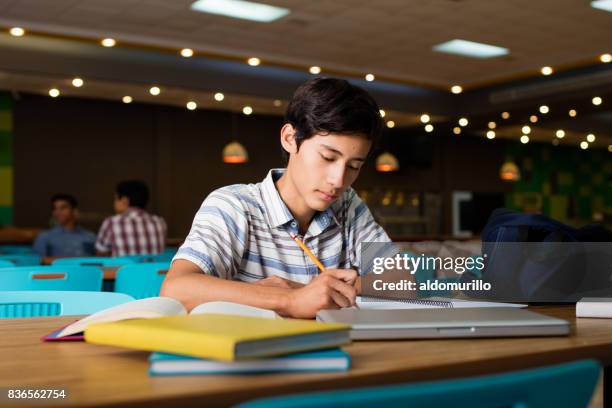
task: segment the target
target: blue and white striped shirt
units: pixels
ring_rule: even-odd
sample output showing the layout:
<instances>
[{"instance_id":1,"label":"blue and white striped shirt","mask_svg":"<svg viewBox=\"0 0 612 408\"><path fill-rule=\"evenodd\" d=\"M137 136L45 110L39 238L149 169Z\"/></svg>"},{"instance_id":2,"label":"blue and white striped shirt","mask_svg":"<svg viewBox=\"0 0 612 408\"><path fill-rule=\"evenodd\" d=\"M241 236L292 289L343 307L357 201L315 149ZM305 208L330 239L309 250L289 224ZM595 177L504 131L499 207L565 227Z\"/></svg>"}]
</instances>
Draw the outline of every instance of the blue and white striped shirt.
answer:
<instances>
[{"instance_id":1,"label":"blue and white striped shirt","mask_svg":"<svg viewBox=\"0 0 612 408\"><path fill-rule=\"evenodd\" d=\"M290 233L299 234L297 222L281 198L274 183L283 173L284 169L272 169L261 183L253 184L237 184L215 190L205 200L196 214L189 234L173 260L182 259L190 261L197 265L207 274L221 278L253 282L273 275L306 284L319 274L318 268L292 239ZM351 187L326 210L316 213L305 235L301 239L326 268L360 269L360 248L362 242L391 242L381 226L376 223L367 207Z\"/></svg>"}]
</instances>

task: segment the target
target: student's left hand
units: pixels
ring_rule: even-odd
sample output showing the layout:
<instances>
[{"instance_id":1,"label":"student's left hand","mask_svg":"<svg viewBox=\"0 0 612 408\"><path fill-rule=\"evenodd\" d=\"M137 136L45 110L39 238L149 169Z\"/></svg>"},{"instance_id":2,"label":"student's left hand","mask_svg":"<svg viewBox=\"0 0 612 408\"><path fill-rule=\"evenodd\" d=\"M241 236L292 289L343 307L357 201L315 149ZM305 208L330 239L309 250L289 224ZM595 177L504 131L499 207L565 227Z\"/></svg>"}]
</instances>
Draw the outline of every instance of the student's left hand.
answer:
<instances>
[{"instance_id":1,"label":"student's left hand","mask_svg":"<svg viewBox=\"0 0 612 408\"><path fill-rule=\"evenodd\" d=\"M296 289L305 286L304 284L296 282L281 278L277 276L271 276L260 280L254 283L256 285L274 287L279 287L289 289Z\"/></svg>"}]
</instances>

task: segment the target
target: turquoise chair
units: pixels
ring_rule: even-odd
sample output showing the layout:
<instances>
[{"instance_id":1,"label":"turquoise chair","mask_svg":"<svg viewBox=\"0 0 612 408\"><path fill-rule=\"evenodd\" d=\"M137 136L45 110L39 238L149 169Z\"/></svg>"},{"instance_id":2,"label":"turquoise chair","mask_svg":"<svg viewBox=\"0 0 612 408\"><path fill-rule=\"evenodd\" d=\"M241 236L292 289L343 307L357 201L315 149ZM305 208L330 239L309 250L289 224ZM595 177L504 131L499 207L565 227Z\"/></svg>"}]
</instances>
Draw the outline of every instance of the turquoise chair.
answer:
<instances>
[{"instance_id":1,"label":"turquoise chair","mask_svg":"<svg viewBox=\"0 0 612 408\"><path fill-rule=\"evenodd\" d=\"M0 268L9 267L15 267L16 265L10 261L2 259L0 259Z\"/></svg>"},{"instance_id":2,"label":"turquoise chair","mask_svg":"<svg viewBox=\"0 0 612 408\"><path fill-rule=\"evenodd\" d=\"M136 263L138 262L130 257L81 257L79 258L63 258L57 259L52 262L52 265L78 265L87 266L110 267L119 267L130 264Z\"/></svg>"},{"instance_id":3,"label":"turquoise chair","mask_svg":"<svg viewBox=\"0 0 612 408\"><path fill-rule=\"evenodd\" d=\"M31 266L7 268L0 269L0 291L31 290L52 290L75 291L100 291L102 287L103 272L100 268L91 266L61 266L54 265L50 266Z\"/></svg>"},{"instance_id":4,"label":"turquoise chair","mask_svg":"<svg viewBox=\"0 0 612 408\"><path fill-rule=\"evenodd\" d=\"M13 255L17 254L24 255L32 255L36 254L31 245L0 245L0 255Z\"/></svg>"},{"instance_id":5,"label":"turquoise chair","mask_svg":"<svg viewBox=\"0 0 612 408\"><path fill-rule=\"evenodd\" d=\"M169 262L163 263L147 263L128 265L119 268L116 274L115 283L115 292L124 293L138 299L149 297L159 296L161 286L163 281L170 266Z\"/></svg>"},{"instance_id":6,"label":"turquoise chair","mask_svg":"<svg viewBox=\"0 0 612 408\"><path fill-rule=\"evenodd\" d=\"M23 254L10 254L8 255L0 255L0 260L8 261L12 263L17 266L32 266L41 264L41 257L37 255Z\"/></svg>"},{"instance_id":7,"label":"turquoise chair","mask_svg":"<svg viewBox=\"0 0 612 408\"><path fill-rule=\"evenodd\" d=\"M90 314L111 307L134 300L128 295L119 293L78 291L7 291L0 293L0 318L15 318L45 316L56 316Z\"/></svg>"},{"instance_id":8,"label":"turquoise chair","mask_svg":"<svg viewBox=\"0 0 612 408\"><path fill-rule=\"evenodd\" d=\"M378 407L392 408L399 407L421 408L442 407L465 408L487 408L510 407L533 408L583 408L588 406L600 373L600 366L595 360L582 360L574 362L534 369L501 374L444 381L341 390L335 391L298 394L280 397L260 399L239 405L240 408L332 408Z\"/></svg>"},{"instance_id":9,"label":"turquoise chair","mask_svg":"<svg viewBox=\"0 0 612 408\"><path fill-rule=\"evenodd\" d=\"M125 256L120 258L132 260L137 263L151 263L170 262L175 255L171 253L162 253L158 254L135 255L131 255Z\"/></svg>"}]
</instances>

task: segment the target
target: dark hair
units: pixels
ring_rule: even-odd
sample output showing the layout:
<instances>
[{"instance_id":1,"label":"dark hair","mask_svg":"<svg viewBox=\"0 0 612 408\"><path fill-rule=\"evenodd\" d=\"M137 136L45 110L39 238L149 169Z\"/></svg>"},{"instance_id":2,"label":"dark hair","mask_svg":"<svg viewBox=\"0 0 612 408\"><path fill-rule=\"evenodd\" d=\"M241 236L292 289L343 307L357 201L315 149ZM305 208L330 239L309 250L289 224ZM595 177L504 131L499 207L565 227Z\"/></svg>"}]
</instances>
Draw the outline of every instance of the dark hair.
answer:
<instances>
[{"instance_id":1,"label":"dark hair","mask_svg":"<svg viewBox=\"0 0 612 408\"><path fill-rule=\"evenodd\" d=\"M361 135L372 141L375 147L382 132L383 124L379 107L371 95L364 90L351 84L346 80L334 78L315 78L304 83L295 92L288 106L285 116L285 123L291 124L296 130L295 136L298 149L303 141L319 133L335 133ZM283 158L287 161L289 156L287 151L282 148Z\"/></svg>"},{"instance_id":2,"label":"dark hair","mask_svg":"<svg viewBox=\"0 0 612 408\"><path fill-rule=\"evenodd\" d=\"M59 193L53 195L50 200L52 207L56 201L66 201L73 209L78 207L78 203L75 197L71 195L67 194Z\"/></svg>"},{"instance_id":3,"label":"dark hair","mask_svg":"<svg viewBox=\"0 0 612 408\"><path fill-rule=\"evenodd\" d=\"M129 180L127 181L122 181L118 183L116 189L116 193L118 198L127 197L129 201L129 205L133 207L137 207L143 209L145 208L148 202L149 198L149 191L147 185L143 181L137 180Z\"/></svg>"}]
</instances>

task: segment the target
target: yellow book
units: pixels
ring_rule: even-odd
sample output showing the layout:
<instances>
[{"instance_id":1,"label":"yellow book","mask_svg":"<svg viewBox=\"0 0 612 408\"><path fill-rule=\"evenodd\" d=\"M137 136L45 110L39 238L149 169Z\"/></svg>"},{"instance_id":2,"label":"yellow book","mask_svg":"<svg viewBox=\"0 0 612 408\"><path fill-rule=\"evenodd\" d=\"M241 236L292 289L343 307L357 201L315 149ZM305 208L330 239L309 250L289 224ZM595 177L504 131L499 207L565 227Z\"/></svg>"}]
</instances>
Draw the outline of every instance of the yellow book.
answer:
<instances>
[{"instance_id":1,"label":"yellow book","mask_svg":"<svg viewBox=\"0 0 612 408\"><path fill-rule=\"evenodd\" d=\"M90 324L85 330L85 340L90 343L185 355L227 361L283 354L334 347L349 343L349 324L322 323L309 320L275 319L217 314L192 315L128 320L107 323Z\"/></svg>"}]
</instances>

